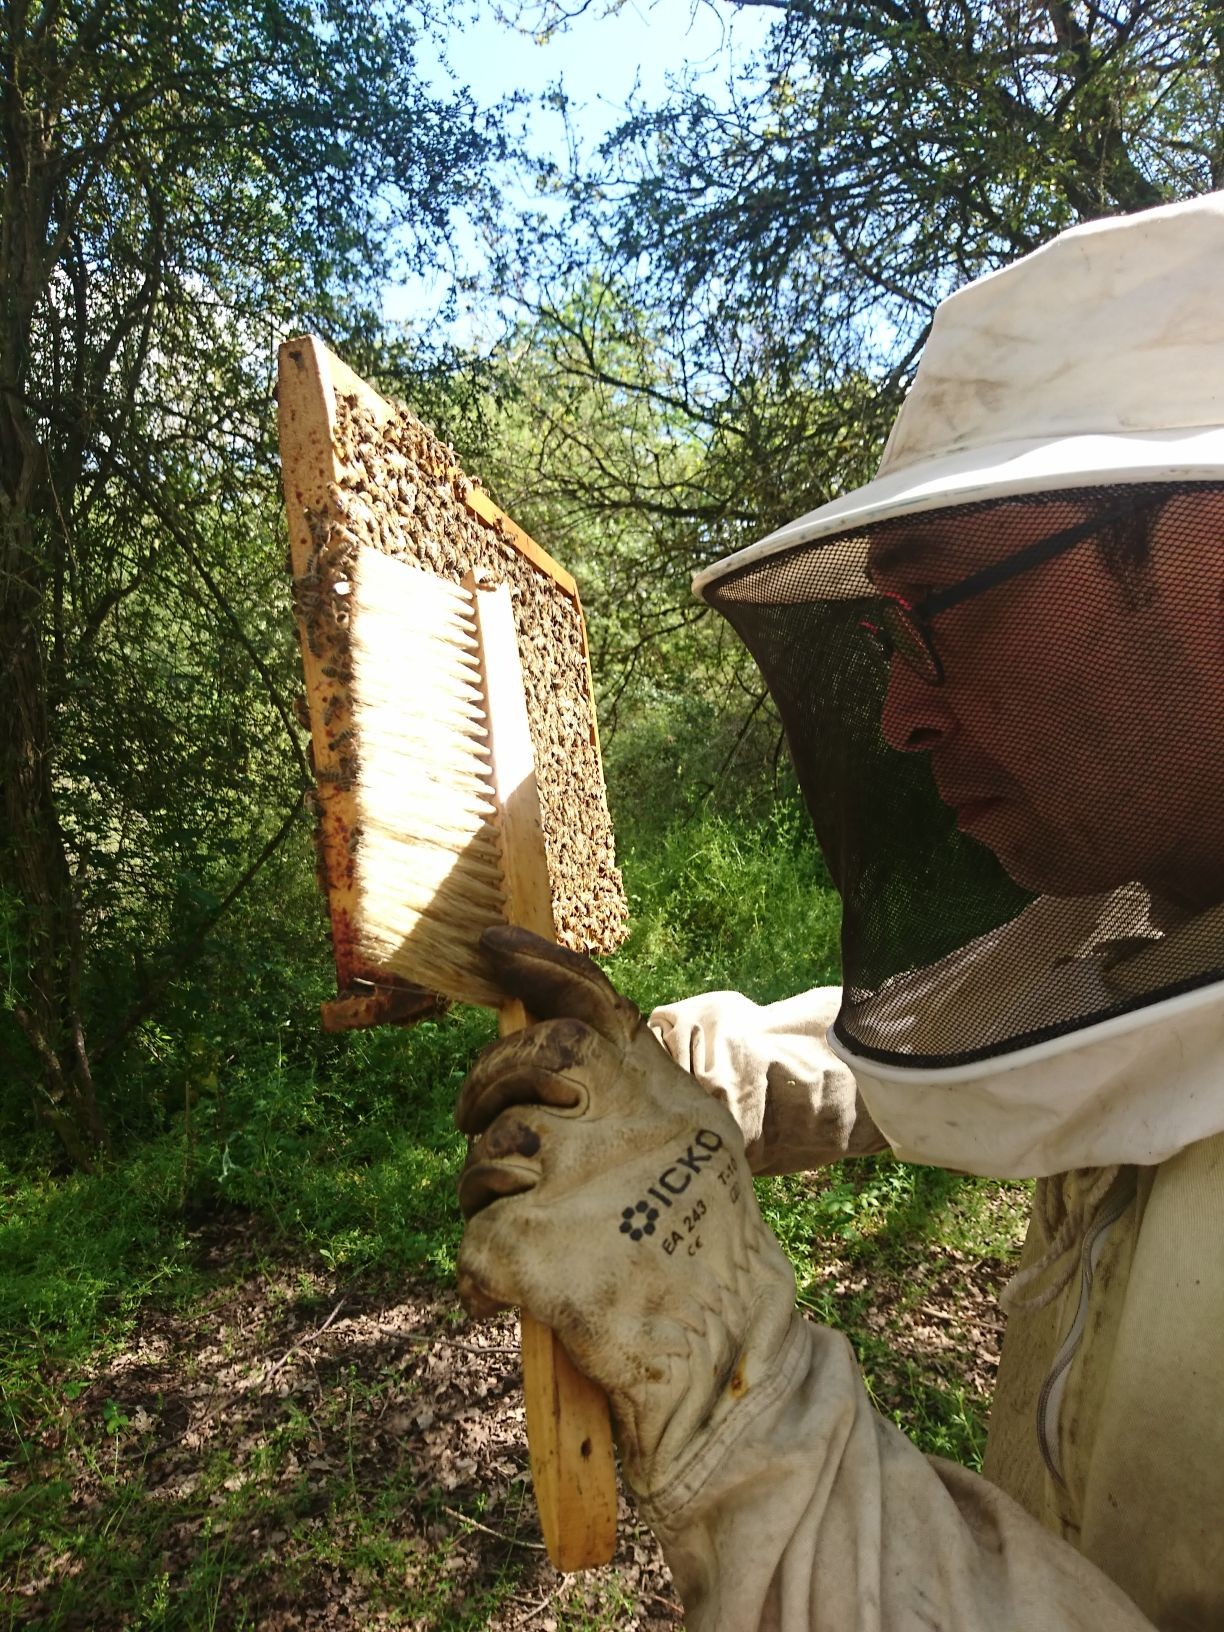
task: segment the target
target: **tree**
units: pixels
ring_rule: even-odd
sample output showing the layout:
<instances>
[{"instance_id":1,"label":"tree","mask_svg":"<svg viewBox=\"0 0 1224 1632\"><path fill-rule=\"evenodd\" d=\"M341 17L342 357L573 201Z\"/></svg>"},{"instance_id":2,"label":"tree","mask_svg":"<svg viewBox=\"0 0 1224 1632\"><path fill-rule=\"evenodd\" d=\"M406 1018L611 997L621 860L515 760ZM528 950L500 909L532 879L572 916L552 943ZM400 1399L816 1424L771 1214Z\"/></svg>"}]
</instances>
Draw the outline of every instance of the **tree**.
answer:
<instances>
[{"instance_id":1,"label":"tree","mask_svg":"<svg viewBox=\"0 0 1224 1632\"><path fill-rule=\"evenodd\" d=\"M719 319L768 312L774 334L783 317L799 350L818 360L870 357L905 377L936 302L958 284L1031 250L1070 222L1146 207L1217 186L1224 180L1222 21L1218 8L1191 0L1133 0L1112 9L1084 0L865 0L845 8L809 0L739 0L778 13L765 52L725 105L691 91L627 121L604 148L607 172L594 180L618 200L611 228L600 239L623 263L645 257L649 284L675 316L705 314L707 336L719 332Z\"/></svg>"},{"instance_id":2,"label":"tree","mask_svg":"<svg viewBox=\"0 0 1224 1632\"><path fill-rule=\"evenodd\" d=\"M397 270L446 253L451 208L481 191L481 165L496 142L464 98L443 102L422 87L413 52L429 15L398 3L370 7L351 0L5 0L2 14L4 202L0 250L0 690L7 707L0 757L0 925L7 968L0 1040L73 1160L87 1166L108 1136L95 1076L196 953L207 930L290 829L307 777L284 699L293 653L284 596L272 401L273 342L282 334L313 327L368 362L378 346L377 285Z\"/></svg>"},{"instance_id":3,"label":"tree","mask_svg":"<svg viewBox=\"0 0 1224 1632\"><path fill-rule=\"evenodd\" d=\"M752 540L769 516L786 517L804 483L801 436L795 436L793 464L757 464L755 450L788 446L786 422L805 417L809 426L836 412L861 426L850 404L859 385L851 380L837 405L781 393L771 402L768 380L757 380L752 412L733 424L713 397L708 416L683 375L662 328L612 287L592 277L563 304L521 324L495 354L489 446L482 469L506 507L578 575L587 617L611 789L626 811L660 813L717 791L719 803L739 804L744 787L767 799L778 793L776 717L748 655L722 622L708 618L689 588L695 562ZM846 438L846 468L873 447L859 435L857 451Z\"/></svg>"}]
</instances>

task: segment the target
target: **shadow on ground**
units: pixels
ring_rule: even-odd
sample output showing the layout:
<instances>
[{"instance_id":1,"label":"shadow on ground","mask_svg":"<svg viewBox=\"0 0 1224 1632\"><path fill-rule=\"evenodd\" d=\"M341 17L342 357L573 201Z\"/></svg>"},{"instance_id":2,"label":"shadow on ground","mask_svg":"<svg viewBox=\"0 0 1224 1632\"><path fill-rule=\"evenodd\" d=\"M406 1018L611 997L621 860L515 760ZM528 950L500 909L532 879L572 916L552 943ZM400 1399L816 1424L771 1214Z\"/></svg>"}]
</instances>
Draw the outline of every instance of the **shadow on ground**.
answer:
<instances>
[{"instance_id":1,"label":"shadow on ground","mask_svg":"<svg viewBox=\"0 0 1224 1632\"><path fill-rule=\"evenodd\" d=\"M45 1369L39 1399L13 1415L0 1513L0 1572L13 1626L100 1632L110 1628L257 1629L385 1628L552 1632L602 1627L657 1632L682 1624L670 1580L653 1540L623 1502L617 1560L606 1569L563 1579L543 1553L527 1472L516 1329L510 1318L474 1326L437 1288L349 1284L274 1257L243 1223L201 1231L196 1243L214 1288L183 1311L149 1308L131 1339L74 1376Z\"/></svg>"}]
</instances>

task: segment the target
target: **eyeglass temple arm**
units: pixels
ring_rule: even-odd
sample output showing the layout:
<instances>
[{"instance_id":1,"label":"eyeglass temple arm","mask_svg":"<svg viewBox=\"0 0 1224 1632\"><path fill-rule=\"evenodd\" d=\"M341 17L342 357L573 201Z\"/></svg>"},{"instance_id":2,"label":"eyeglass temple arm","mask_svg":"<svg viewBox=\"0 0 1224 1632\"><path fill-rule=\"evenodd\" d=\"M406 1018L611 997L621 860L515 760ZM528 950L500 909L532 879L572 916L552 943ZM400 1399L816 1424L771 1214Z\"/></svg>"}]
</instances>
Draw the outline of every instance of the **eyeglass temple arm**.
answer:
<instances>
[{"instance_id":1,"label":"eyeglass temple arm","mask_svg":"<svg viewBox=\"0 0 1224 1632\"><path fill-rule=\"evenodd\" d=\"M1134 509L1132 503L1093 517L1071 528L1038 541L999 562L984 568L946 590L936 592L911 609L918 616L927 619L965 600L984 592L1063 553L1085 538L1111 524Z\"/></svg>"}]
</instances>

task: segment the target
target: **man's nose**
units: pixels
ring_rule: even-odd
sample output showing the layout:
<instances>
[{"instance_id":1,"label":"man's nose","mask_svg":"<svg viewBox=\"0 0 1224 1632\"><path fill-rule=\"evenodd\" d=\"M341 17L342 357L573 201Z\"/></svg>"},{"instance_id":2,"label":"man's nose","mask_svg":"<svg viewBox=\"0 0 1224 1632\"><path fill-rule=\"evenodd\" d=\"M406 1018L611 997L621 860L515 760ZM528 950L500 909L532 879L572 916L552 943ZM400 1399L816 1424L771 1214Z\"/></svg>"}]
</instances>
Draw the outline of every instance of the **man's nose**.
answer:
<instances>
[{"instance_id":1,"label":"man's nose","mask_svg":"<svg viewBox=\"0 0 1224 1632\"><path fill-rule=\"evenodd\" d=\"M901 752L928 752L948 739L956 729L955 717L948 705L945 687L929 685L901 658L894 656L891 663L881 722L883 736L890 747Z\"/></svg>"}]
</instances>

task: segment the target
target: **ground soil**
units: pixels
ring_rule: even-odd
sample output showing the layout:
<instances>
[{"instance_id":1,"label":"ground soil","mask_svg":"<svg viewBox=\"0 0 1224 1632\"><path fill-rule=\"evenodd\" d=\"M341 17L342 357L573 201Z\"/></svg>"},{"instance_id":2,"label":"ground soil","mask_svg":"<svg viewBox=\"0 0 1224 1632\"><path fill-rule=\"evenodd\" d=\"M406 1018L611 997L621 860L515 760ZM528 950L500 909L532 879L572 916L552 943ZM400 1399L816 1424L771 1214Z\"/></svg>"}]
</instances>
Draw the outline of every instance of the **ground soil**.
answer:
<instances>
[{"instance_id":1,"label":"ground soil","mask_svg":"<svg viewBox=\"0 0 1224 1632\"><path fill-rule=\"evenodd\" d=\"M71 1508L81 1526L114 1526L117 1547L132 1546L115 1516L118 1491L131 1486L125 1533L157 1531L161 1570L173 1591L224 1538L226 1570L208 1625L275 1632L383 1627L549 1631L586 1626L657 1632L683 1624L670 1577L652 1538L623 1502L618 1553L609 1569L563 1579L544 1556L527 1475L515 1321L510 1316L477 1325L464 1319L452 1293L427 1285L377 1285L321 1272L277 1251L253 1219L239 1216L197 1231L195 1248L210 1289L181 1307L150 1306L127 1338L65 1388L63 1378L46 1378L63 1403L58 1421L49 1418L25 1478L71 1480ZM867 1279L829 1254L828 1291L854 1305L856 1325L885 1339L891 1360L873 1363L877 1403L890 1412L915 1392L963 1384L979 1402L991 1392L997 1360L999 1263L941 1251L914 1270ZM61 1529L26 1552L12 1596L12 1625L60 1628L200 1624L199 1619L109 1619L108 1551L64 1548Z\"/></svg>"}]
</instances>

